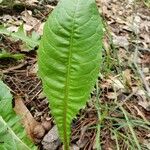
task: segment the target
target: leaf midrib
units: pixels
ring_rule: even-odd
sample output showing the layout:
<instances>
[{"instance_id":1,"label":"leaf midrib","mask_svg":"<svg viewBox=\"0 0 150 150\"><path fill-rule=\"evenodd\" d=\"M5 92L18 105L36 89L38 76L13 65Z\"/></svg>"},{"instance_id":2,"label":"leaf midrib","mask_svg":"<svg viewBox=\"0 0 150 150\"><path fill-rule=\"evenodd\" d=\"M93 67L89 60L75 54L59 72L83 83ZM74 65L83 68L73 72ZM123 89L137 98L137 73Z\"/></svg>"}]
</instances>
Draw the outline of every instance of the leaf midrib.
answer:
<instances>
[{"instance_id":1,"label":"leaf midrib","mask_svg":"<svg viewBox=\"0 0 150 150\"><path fill-rule=\"evenodd\" d=\"M1 115L0 117L0 121L6 126L7 126L8 129L7 129L10 133L12 136L12 140L16 140L15 139L19 141L24 147L26 147L27 150L31 150L30 149L23 141L22 143L22 139L21 141L19 137L18 139L18 137L13 131L6 123L3 119ZM16 143L13 144L16 145Z\"/></svg>"},{"instance_id":2,"label":"leaf midrib","mask_svg":"<svg viewBox=\"0 0 150 150\"><path fill-rule=\"evenodd\" d=\"M63 125L64 131L63 129L64 135L64 145L68 145L67 136L67 128L66 124L67 126L67 120L66 122L67 117L67 113L68 103L67 104L68 100L69 91L70 77L71 72L70 74L71 64L72 55L73 43L73 39L74 35L75 27L74 28L75 22L76 14L79 2L79 0L77 0L76 6L74 12L73 17L72 28L71 33L70 40L69 44L70 42L69 52L68 65L67 70L66 81L65 86L66 84L65 89L64 103L64 107L63 120Z\"/></svg>"}]
</instances>

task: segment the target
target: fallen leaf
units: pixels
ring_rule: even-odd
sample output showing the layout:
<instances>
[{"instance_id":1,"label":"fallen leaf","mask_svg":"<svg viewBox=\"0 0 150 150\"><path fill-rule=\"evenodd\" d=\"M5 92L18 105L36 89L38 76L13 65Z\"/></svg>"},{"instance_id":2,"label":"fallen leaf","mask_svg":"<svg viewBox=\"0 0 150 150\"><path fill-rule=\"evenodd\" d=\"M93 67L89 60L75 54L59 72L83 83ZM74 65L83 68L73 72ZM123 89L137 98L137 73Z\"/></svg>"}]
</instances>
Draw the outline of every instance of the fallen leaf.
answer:
<instances>
[{"instance_id":1,"label":"fallen leaf","mask_svg":"<svg viewBox=\"0 0 150 150\"><path fill-rule=\"evenodd\" d=\"M29 73L32 75L36 75L38 71L38 64L36 63L30 68Z\"/></svg>"},{"instance_id":2,"label":"fallen leaf","mask_svg":"<svg viewBox=\"0 0 150 150\"><path fill-rule=\"evenodd\" d=\"M16 96L15 99L15 105L14 110L18 116L19 115L21 118L22 123L24 126L26 131L28 136L29 136L29 138L35 142L37 142L37 139L41 139L44 135L45 134L45 130L43 126L33 118L32 114L30 112L24 104L22 98L18 96Z\"/></svg>"},{"instance_id":3,"label":"fallen leaf","mask_svg":"<svg viewBox=\"0 0 150 150\"><path fill-rule=\"evenodd\" d=\"M149 124L149 122L144 115L137 106L134 106L135 110L136 108L137 114L137 115L141 117L145 122Z\"/></svg>"},{"instance_id":4,"label":"fallen leaf","mask_svg":"<svg viewBox=\"0 0 150 150\"><path fill-rule=\"evenodd\" d=\"M113 92L108 92L107 94L107 98L112 99L116 99L117 95L117 93Z\"/></svg>"},{"instance_id":5,"label":"fallen leaf","mask_svg":"<svg viewBox=\"0 0 150 150\"><path fill-rule=\"evenodd\" d=\"M146 146L147 150L150 150L150 140L148 139L149 140L144 140L144 143L142 143Z\"/></svg>"},{"instance_id":6,"label":"fallen leaf","mask_svg":"<svg viewBox=\"0 0 150 150\"><path fill-rule=\"evenodd\" d=\"M124 90L125 88L123 84L124 83L120 83L122 82L118 79L116 78L112 79L110 80L112 80L112 84L115 89L118 90Z\"/></svg>"},{"instance_id":7,"label":"fallen leaf","mask_svg":"<svg viewBox=\"0 0 150 150\"><path fill-rule=\"evenodd\" d=\"M139 100L138 105L142 106L145 110L150 111L150 102L149 102L145 100L146 101L140 101Z\"/></svg>"},{"instance_id":8,"label":"fallen leaf","mask_svg":"<svg viewBox=\"0 0 150 150\"><path fill-rule=\"evenodd\" d=\"M141 20L140 16L136 15L135 17L134 15L133 24L132 22L132 27L131 27L133 30L135 34L139 34L140 32L140 26Z\"/></svg>"},{"instance_id":9,"label":"fallen leaf","mask_svg":"<svg viewBox=\"0 0 150 150\"><path fill-rule=\"evenodd\" d=\"M17 32L18 31L18 27L14 26L11 26L6 29L10 32Z\"/></svg>"},{"instance_id":10,"label":"fallen leaf","mask_svg":"<svg viewBox=\"0 0 150 150\"><path fill-rule=\"evenodd\" d=\"M123 71L123 75L125 84L127 87L131 89L132 87L132 83L131 76L132 78L131 71L132 70L126 69L127 70Z\"/></svg>"},{"instance_id":11,"label":"fallen leaf","mask_svg":"<svg viewBox=\"0 0 150 150\"><path fill-rule=\"evenodd\" d=\"M147 137L150 138L150 134L148 134Z\"/></svg>"},{"instance_id":12,"label":"fallen leaf","mask_svg":"<svg viewBox=\"0 0 150 150\"><path fill-rule=\"evenodd\" d=\"M29 32L33 29L34 29L34 31L40 30L38 29L42 27L40 27L41 25L41 21L36 18L32 17L32 11L31 11L26 10L22 12L22 19L24 20L25 24L24 25L24 29Z\"/></svg>"}]
</instances>

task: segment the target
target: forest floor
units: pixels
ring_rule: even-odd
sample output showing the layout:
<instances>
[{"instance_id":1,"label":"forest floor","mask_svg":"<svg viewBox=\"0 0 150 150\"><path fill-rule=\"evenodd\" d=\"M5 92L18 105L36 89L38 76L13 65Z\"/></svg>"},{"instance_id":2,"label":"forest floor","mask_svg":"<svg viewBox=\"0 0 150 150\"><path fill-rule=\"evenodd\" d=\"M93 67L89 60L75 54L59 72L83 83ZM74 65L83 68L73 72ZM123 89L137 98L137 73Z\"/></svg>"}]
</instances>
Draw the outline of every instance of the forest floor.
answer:
<instances>
[{"instance_id":1,"label":"forest floor","mask_svg":"<svg viewBox=\"0 0 150 150\"><path fill-rule=\"evenodd\" d=\"M86 109L80 111L77 119L73 120L72 127L71 146L73 150L90 150L94 149L103 150L150 150L150 2L145 0L97 0L97 4L102 17L103 17L106 31L105 33L103 51L103 62L100 69L99 79L97 85L91 95L91 100L87 105ZM43 26L50 12L54 9L57 4L56 0L50 1L43 1L31 0L27 3L23 2L19 4L6 4L2 6L0 4L0 22L10 31L17 31L19 27L18 36L22 35L21 29L25 30L28 35L23 35L21 40L17 40L12 36L6 36L2 31L3 26L0 26L0 52L7 52L9 56L0 57L0 71L1 79L10 87L15 99L17 94L19 95L35 120L41 123L45 123L47 127L51 132L45 131L40 137L36 137L39 149L43 150L50 149L48 150L61 149L62 145L54 128L54 123L48 106L48 102L42 91L42 87L41 82L38 76L38 70L36 52L38 48L30 44L29 40L37 42L42 33ZM49 134L55 134L55 141L49 141L52 143L47 143L45 136L49 136Z\"/></svg>"}]
</instances>

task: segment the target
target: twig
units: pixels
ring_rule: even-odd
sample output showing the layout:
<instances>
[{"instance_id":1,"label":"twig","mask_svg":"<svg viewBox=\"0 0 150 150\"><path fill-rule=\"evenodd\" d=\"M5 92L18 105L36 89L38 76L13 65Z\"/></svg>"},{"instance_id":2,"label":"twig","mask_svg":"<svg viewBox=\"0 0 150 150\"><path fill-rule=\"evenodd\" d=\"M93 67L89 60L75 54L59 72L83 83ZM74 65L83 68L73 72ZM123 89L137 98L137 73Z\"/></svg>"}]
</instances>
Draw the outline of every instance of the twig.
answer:
<instances>
[{"instance_id":1,"label":"twig","mask_svg":"<svg viewBox=\"0 0 150 150\"><path fill-rule=\"evenodd\" d=\"M24 93L14 81L12 76L11 78L10 76L10 79L15 86L19 91L22 95Z\"/></svg>"},{"instance_id":2,"label":"twig","mask_svg":"<svg viewBox=\"0 0 150 150\"><path fill-rule=\"evenodd\" d=\"M37 82L39 83L27 94L29 95L40 85L41 81Z\"/></svg>"},{"instance_id":3,"label":"twig","mask_svg":"<svg viewBox=\"0 0 150 150\"><path fill-rule=\"evenodd\" d=\"M24 66L27 64L27 61L23 62L23 63L18 65L18 66L11 67L5 70L0 71L4 74L5 73L9 73L11 71L22 68Z\"/></svg>"},{"instance_id":4,"label":"twig","mask_svg":"<svg viewBox=\"0 0 150 150\"><path fill-rule=\"evenodd\" d=\"M42 92L42 89L41 89L31 98L30 102L37 96Z\"/></svg>"}]
</instances>

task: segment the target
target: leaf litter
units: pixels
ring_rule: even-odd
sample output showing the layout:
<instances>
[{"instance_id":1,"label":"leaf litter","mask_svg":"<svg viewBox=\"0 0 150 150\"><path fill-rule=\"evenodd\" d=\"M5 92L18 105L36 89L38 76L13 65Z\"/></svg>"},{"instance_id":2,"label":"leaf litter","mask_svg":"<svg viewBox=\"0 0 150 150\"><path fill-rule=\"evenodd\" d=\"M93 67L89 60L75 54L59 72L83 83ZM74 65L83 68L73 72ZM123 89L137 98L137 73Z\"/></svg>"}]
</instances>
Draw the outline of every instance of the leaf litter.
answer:
<instances>
[{"instance_id":1,"label":"leaf litter","mask_svg":"<svg viewBox=\"0 0 150 150\"><path fill-rule=\"evenodd\" d=\"M150 29L150 10L143 2L130 0L97 0L97 4L106 24L106 37L104 47L104 67L101 68L102 72L101 73L103 77L99 78L98 87L101 91L99 99L99 107L101 114L101 118L98 118L97 111L94 104L96 103L96 89L91 95L93 100L87 106L85 110L81 110L79 114L72 124L72 149L92 150L97 148L96 142L97 124L101 125L100 139L102 150L110 149L114 150L116 149L115 145L116 137L119 136L120 138L118 142L121 148L125 150L130 148L121 137L124 132L130 134L127 127L118 129L120 125L124 124L123 115L119 108L121 105L129 113L135 125L134 119L143 120L149 124L150 118L150 106L147 86L149 89L150 83L150 35L149 37ZM55 126L51 116L46 98L42 92L41 82L37 76L38 67L36 63L36 50L31 51L24 51L25 58L23 60L11 61L8 66L8 60L2 60L0 64L1 75L3 74L2 78L12 90L14 94L14 96L19 95L21 96L21 101L16 102L21 104L23 112L21 112L18 107L17 113L21 113L22 116L24 112L28 112L31 120L36 124L43 127L44 126L48 129L52 129L48 132L47 130L43 130L43 135L36 141L39 145L39 149L46 149L45 146L50 146L44 140L53 136L57 139L55 141L52 137L49 144L57 144L54 146L61 148L59 141L57 134L57 131L53 130ZM56 1L46 2L41 3L38 1L30 1L27 5L34 5L38 14L33 10L27 8L17 15L17 12L13 13L14 15L4 13L0 18L1 23L6 26L11 32L16 32L19 26L23 23L23 28L29 36L34 32L40 36L42 33L43 26L49 12L44 13L39 9L43 4L45 8L53 9L57 3ZM22 53L23 46L21 46L22 42L15 41L5 36L2 36L0 47L13 54ZM148 143L150 142L149 136L150 132L141 126L137 126L136 133L141 145L142 145L149 149ZM108 64L111 69L106 71L105 68ZM115 66L109 64L113 61ZM135 50L138 51L136 56ZM19 98L15 98L16 101ZM113 117L116 120L112 120ZM24 118L23 120L28 120Z\"/></svg>"}]
</instances>

